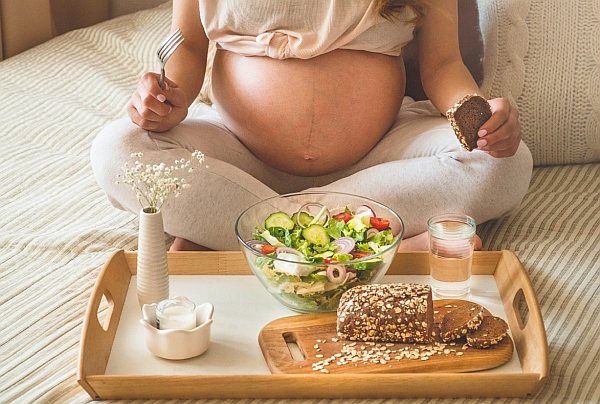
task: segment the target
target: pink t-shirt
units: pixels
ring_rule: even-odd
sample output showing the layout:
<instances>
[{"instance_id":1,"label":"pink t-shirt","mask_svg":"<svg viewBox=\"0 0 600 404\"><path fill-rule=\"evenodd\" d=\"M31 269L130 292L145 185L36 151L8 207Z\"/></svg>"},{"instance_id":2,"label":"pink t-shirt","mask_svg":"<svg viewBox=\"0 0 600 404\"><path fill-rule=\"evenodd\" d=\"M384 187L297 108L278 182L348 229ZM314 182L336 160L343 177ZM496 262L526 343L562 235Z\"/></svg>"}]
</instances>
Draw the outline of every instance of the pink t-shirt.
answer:
<instances>
[{"instance_id":1,"label":"pink t-shirt","mask_svg":"<svg viewBox=\"0 0 600 404\"><path fill-rule=\"evenodd\" d=\"M367 51L394 56L400 55L402 49L413 37L414 24L407 23L415 14L408 8L399 13L390 21L380 16L371 0L200 0L200 11L202 23L209 39L217 43L218 48L249 56L265 56L277 59L295 58L308 59L338 49L347 49Z\"/></svg>"}]
</instances>

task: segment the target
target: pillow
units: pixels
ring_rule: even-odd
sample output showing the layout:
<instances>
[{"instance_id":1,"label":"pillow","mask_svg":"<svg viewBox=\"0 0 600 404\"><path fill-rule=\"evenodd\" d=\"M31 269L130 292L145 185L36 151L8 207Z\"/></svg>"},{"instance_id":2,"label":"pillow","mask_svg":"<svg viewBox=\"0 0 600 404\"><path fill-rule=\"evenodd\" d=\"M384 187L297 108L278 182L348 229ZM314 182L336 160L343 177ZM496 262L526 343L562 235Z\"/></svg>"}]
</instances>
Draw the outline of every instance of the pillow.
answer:
<instances>
[{"instance_id":1,"label":"pillow","mask_svg":"<svg viewBox=\"0 0 600 404\"><path fill-rule=\"evenodd\" d=\"M533 0L479 0L480 23L485 47L483 92L489 97L505 96L518 106L524 139L531 151L536 165L582 163L600 161L600 0L561 1Z\"/></svg>"}]
</instances>

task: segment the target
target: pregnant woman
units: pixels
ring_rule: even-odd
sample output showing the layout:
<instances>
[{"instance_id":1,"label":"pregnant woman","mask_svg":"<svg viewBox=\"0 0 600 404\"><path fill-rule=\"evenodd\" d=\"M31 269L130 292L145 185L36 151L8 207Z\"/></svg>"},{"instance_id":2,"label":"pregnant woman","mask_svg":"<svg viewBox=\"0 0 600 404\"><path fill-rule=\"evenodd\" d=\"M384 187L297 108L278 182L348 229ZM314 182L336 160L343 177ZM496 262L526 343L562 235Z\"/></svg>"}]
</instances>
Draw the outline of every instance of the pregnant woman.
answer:
<instances>
[{"instance_id":1,"label":"pregnant woman","mask_svg":"<svg viewBox=\"0 0 600 404\"><path fill-rule=\"evenodd\" d=\"M473 216L479 223L502 216L518 206L528 187L532 168L531 153L521 141L517 110L504 98L489 100L493 115L479 131L478 149L472 152L463 151L447 120L440 115L466 95L481 92L462 60L458 44L457 0L174 0L172 29L180 28L186 39L167 64L167 88L159 88L157 73L144 73L128 107L129 117L110 124L99 134L91 149L93 173L115 207L135 212L140 209L135 195L127 186L114 183L120 168L133 152L143 152L145 161L155 162L186 158L196 149L205 153L207 167L194 172L189 180L191 187L178 198L170 200L163 211L166 232L176 237L172 250L207 248L214 249L238 249L233 229L235 220L244 209L262 199L279 194L306 190L339 191L368 197L394 208L405 220L407 238L401 247L414 250L427 249L426 220L433 215L448 212L462 212ZM414 34L418 44L421 80L429 101L417 101L405 96L405 74L402 51ZM188 109L198 95L204 79L209 39L218 44L212 72L212 106Z\"/></svg>"}]
</instances>

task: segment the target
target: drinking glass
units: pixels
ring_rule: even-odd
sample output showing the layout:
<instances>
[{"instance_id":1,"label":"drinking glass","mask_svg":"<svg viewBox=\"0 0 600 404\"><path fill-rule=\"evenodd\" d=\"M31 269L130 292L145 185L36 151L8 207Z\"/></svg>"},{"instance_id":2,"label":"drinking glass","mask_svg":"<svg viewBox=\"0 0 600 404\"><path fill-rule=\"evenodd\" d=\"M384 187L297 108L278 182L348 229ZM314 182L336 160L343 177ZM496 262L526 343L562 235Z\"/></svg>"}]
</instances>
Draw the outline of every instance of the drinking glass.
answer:
<instances>
[{"instance_id":1,"label":"drinking glass","mask_svg":"<svg viewBox=\"0 0 600 404\"><path fill-rule=\"evenodd\" d=\"M432 282L432 288L435 298L466 298L470 292L470 282L476 225L475 220L469 216L462 214L449 213L431 217L428 222L428 227L430 250L429 257Z\"/></svg>"}]
</instances>

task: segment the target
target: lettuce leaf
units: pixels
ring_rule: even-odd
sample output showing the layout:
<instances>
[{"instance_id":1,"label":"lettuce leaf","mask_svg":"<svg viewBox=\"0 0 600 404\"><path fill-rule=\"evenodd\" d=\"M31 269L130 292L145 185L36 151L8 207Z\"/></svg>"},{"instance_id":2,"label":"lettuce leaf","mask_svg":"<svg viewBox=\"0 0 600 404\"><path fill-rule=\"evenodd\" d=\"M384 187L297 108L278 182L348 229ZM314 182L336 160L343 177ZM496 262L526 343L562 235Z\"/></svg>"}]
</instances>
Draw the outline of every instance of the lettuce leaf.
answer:
<instances>
[{"instance_id":1,"label":"lettuce leaf","mask_svg":"<svg viewBox=\"0 0 600 404\"><path fill-rule=\"evenodd\" d=\"M297 247L305 241L302 238L302 229L300 228L296 228L290 233L291 247L298 249Z\"/></svg>"},{"instance_id":2,"label":"lettuce leaf","mask_svg":"<svg viewBox=\"0 0 600 404\"><path fill-rule=\"evenodd\" d=\"M336 252L334 251L339 247L335 244L333 243L329 243L323 246L315 245L312 246L313 250L314 248L315 253L322 253L328 251Z\"/></svg>"},{"instance_id":3,"label":"lettuce leaf","mask_svg":"<svg viewBox=\"0 0 600 404\"><path fill-rule=\"evenodd\" d=\"M338 261L342 262L347 261L353 260L353 258L352 254L346 253L338 253L340 254L336 254L332 257L334 258Z\"/></svg>"},{"instance_id":4,"label":"lettuce leaf","mask_svg":"<svg viewBox=\"0 0 600 404\"><path fill-rule=\"evenodd\" d=\"M336 239L342 237L342 232L345 228L345 224L343 220L338 221L332 218L333 219L330 219L328 223L327 230L328 233L331 238Z\"/></svg>"},{"instance_id":5,"label":"lettuce leaf","mask_svg":"<svg viewBox=\"0 0 600 404\"><path fill-rule=\"evenodd\" d=\"M368 252L372 252L372 250L370 246L365 242L366 243L358 242L360 243L356 243L356 247L359 251Z\"/></svg>"},{"instance_id":6,"label":"lettuce leaf","mask_svg":"<svg viewBox=\"0 0 600 404\"><path fill-rule=\"evenodd\" d=\"M362 229L364 230L357 231L349 228L345 228L342 232L344 236L350 237L354 239L357 242L361 242L365 240L366 230Z\"/></svg>"},{"instance_id":7,"label":"lettuce leaf","mask_svg":"<svg viewBox=\"0 0 600 404\"><path fill-rule=\"evenodd\" d=\"M370 238L369 241L371 241L375 243L380 246L383 246L392 244L394 240L394 237L390 229L386 229L386 230L381 231Z\"/></svg>"},{"instance_id":8,"label":"lettuce leaf","mask_svg":"<svg viewBox=\"0 0 600 404\"><path fill-rule=\"evenodd\" d=\"M291 247L292 246L292 242L291 235L289 230L281 227L271 227L266 230L268 230L270 234L287 247Z\"/></svg>"}]
</instances>

